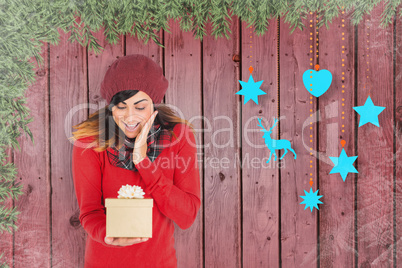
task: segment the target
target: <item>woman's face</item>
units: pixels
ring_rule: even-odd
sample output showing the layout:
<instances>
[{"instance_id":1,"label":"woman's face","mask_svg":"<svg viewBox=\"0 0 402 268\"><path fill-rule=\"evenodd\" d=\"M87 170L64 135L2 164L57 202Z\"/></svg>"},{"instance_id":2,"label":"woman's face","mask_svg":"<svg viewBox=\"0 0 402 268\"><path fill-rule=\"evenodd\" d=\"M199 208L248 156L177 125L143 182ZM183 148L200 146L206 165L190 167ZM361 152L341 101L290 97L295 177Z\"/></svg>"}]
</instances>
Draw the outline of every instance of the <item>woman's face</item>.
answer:
<instances>
[{"instance_id":1,"label":"woman's face","mask_svg":"<svg viewBox=\"0 0 402 268\"><path fill-rule=\"evenodd\" d=\"M138 93L126 100L119 103L112 108L112 114L114 119L116 123L125 134L128 138L132 138L136 137L152 114L154 110L152 99L148 95L142 91L138 91Z\"/></svg>"}]
</instances>

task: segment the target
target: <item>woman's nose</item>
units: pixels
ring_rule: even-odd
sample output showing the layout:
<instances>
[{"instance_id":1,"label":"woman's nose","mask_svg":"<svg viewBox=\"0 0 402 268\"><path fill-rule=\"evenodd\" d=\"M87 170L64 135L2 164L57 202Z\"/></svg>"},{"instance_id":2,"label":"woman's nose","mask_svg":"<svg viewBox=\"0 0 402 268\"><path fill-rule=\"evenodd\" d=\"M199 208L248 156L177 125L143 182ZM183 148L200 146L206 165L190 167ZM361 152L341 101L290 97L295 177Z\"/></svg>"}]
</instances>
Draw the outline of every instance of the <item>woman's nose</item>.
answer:
<instances>
[{"instance_id":1,"label":"woman's nose","mask_svg":"<svg viewBox=\"0 0 402 268\"><path fill-rule=\"evenodd\" d=\"M127 110L126 108L126 112L124 116L126 120L126 121L131 120L133 120L135 116L135 112L134 108L128 108Z\"/></svg>"},{"instance_id":2,"label":"woman's nose","mask_svg":"<svg viewBox=\"0 0 402 268\"><path fill-rule=\"evenodd\" d=\"M143 121L145 119L143 115L140 113L133 107L133 108L126 109L126 112L124 116L125 120L125 122L134 122Z\"/></svg>"}]
</instances>

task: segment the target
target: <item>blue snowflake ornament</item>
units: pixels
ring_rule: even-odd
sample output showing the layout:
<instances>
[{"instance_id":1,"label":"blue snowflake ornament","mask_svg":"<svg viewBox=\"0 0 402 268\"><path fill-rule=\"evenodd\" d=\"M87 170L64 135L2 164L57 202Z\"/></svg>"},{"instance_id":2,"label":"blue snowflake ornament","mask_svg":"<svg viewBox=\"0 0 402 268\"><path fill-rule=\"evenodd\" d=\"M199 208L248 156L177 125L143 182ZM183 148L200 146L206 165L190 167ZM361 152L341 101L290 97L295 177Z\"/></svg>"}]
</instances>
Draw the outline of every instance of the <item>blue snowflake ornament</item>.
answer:
<instances>
[{"instance_id":1,"label":"blue snowflake ornament","mask_svg":"<svg viewBox=\"0 0 402 268\"><path fill-rule=\"evenodd\" d=\"M250 75L248 82L239 81L242 87L242 89L234 94L243 95L244 97L244 104L246 104L251 98L258 106L258 96L261 95L268 94L259 88L263 82L265 80L257 81L259 82L254 82L254 80L251 74Z\"/></svg>"},{"instance_id":2,"label":"blue snowflake ornament","mask_svg":"<svg viewBox=\"0 0 402 268\"><path fill-rule=\"evenodd\" d=\"M343 148L339 157L329 157L332 162L333 162L334 166L330 172L329 174L340 173L341 176L342 178L344 182L348 174L349 173L359 173L353 165L358 156L348 156Z\"/></svg>"},{"instance_id":3,"label":"blue snowflake ornament","mask_svg":"<svg viewBox=\"0 0 402 268\"><path fill-rule=\"evenodd\" d=\"M323 195L318 196L318 190L319 192L318 188L317 191L313 193L312 187L311 189L310 187L310 192L308 192L305 190L304 189L305 196L299 196L303 199L305 199L299 204L305 204L305 206L304 210L308 207L310 207L311 212L313 211L313 207L315 207L319 211L318 204L322 204L324 203L319 200L322 196Z\"/></svg>"}]
</instances>

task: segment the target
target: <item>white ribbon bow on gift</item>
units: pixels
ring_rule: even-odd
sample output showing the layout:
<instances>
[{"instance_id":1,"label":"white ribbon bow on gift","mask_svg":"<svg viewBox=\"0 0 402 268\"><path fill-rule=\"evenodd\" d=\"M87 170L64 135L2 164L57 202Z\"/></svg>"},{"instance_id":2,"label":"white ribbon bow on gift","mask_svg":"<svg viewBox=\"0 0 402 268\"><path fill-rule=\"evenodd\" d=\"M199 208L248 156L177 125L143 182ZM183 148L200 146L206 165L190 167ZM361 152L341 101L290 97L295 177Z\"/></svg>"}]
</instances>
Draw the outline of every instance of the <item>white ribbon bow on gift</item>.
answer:
<instances>
[{"instance_id":1,"label":"white ribbon bow on gift","mask_svg":"<svg viewBox=\"0 0 402 268\"><path fill-rule=\"evenodd\" d=\"M139 198L139 199L144 198L144 196L145 194L140 186L136 186L134 185L132 186L127 184L127 185L121 187L119 191L118 192L118 198L124 199L128 199Z\"/></svg>"}]
</instances>

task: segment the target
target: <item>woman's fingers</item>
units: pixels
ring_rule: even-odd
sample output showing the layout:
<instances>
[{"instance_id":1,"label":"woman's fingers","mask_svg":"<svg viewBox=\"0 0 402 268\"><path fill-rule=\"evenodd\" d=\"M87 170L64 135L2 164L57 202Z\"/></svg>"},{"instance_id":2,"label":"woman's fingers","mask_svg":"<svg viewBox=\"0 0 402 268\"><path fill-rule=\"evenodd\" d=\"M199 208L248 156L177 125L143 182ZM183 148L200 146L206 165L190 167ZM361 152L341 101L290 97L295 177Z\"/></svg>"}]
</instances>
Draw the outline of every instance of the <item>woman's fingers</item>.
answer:
<instances>
[{"instance_id":1,"label":"woman's fingers","mask_svg":"<svg viewBox=\"0 0 402 268\"><path fill-rule=\"evenodd\" d=\"M142 145L147 142L146 141L150 128L155 119L156 115L157 115L158 111L155 111L150 117L144 126L141 130L141 131L138 136L138 139L136 139L136 143L137 147L143 146Z\"/></svg>"},{"instance_id":2,"label":"woman's fingers","mask_svg":"<svg viewBox=\"0 0 402 268\"><path fill-rule=\"evenodd\" d=\"M118 237L120 238L105 237L105 243L110 245L121 246L128 246L139 243L144 242L145 242L150 238L130 238Z\"/></svg>"},{"instance_id":3,"label":"woman's fingers","mask_svg":"<svg viewBox=\"0 0 402 268\"><path fill-rule=\"evenodd\" d=\"M150 117L147 122L141 130L141 131L138 135L138 136L134 145L133 154L133 160L132 160L135 165L139 163L140 161L146 157L147 147L147 137L151 126L154 121L158 111L155 111Z\"/></svg>"},{"instance_id":4,"label":"woman's fingers","mask_svg":"<svg viewBox=\"0 0 402 268\"><path fill-rule=\"evenodd\" d=\"M106 244L112 244L112 243L114 239L111 237L105 237L104 241L105 241Z\"/></svg>"},{"instance_id":5,"label":"woman's fingers","mask_svg":"<svg viewBox=\"0 0 402 268\"><path fill-rule=\"evenodd\" d=\"M146 138L153 123L155 119L158 112L159 111L155 111L150 117L142 130L141 133L142 137L140 138ZM144 132L143 134L142 132L143 130Z\"/></svg>"}]
</instances>

